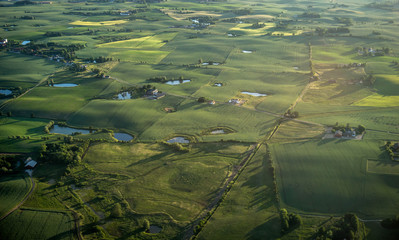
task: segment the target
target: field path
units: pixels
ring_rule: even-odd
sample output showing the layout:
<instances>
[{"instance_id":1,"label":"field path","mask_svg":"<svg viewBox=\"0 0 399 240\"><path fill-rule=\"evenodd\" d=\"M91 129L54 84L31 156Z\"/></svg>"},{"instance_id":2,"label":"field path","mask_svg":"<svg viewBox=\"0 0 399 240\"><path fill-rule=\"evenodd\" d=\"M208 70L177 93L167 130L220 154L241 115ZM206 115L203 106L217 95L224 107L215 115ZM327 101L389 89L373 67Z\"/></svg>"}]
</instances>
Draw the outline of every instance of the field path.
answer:
<instances>
[{"instance_id":1,"label":"field path","mask_svg":"<svg viewBox=\"0 0 399 240\"><path fill-rule=\"evenodd\" d=\"M253 144L255 145L252 145L250 150L247 151L246 155L240 163L239 165L233 167L231 175L225 180L225 181L222 187L216 194L214 198L210 203L198 216L196 220L191 223L185 231L184 235L183 235L182 239L188 240L192 238L194 235L194 230L201 220L205 218L212 209L217 208L220 201L223 196L228 189L228 184L236 178L249 161L254 155L253 153L258 149L257 144ZM215 209L214 213L217 210Z\"/></svg>"},{"instance_id":2,"label":"field path","mask_svg":"<svg viewBox=\"0 0 399 240\"><path fill-rule=\"evenodd\" d=\"M32 185L30 190L28 194L26 195L24 199L8 212L0 218L0 222L1 221L4 219L16 210L30 197L33 192L35 188L35 183L32 177L30 175L29 177Z\"/></svg>"}]
</instances>

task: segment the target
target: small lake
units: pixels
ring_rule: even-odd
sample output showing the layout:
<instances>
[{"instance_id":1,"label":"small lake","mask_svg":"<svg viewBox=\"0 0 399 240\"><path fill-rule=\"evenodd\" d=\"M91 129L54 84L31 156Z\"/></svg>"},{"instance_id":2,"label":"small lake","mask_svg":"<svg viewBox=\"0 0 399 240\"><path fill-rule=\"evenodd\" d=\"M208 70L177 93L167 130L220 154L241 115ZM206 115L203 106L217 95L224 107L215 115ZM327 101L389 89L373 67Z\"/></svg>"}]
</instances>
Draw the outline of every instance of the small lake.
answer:
<instances>
[{"instance_id":1,"label":"small lake","mask_svg":"<svg viewBox=\"0 0 399 240\"><path fill-rule=\"evenodd\" d=\"M0 94L7 95L5 96L12 94L12 91L10 90L5 89L7 90L0 90Z\"/></svg>"},{"instance_id":2,"label":"small lake","mask_svg":"<svg viewBox=\"0 0 399 240\"><path fill-rule=\"evenodd\" d=\"M60 84L54 84L53 87L66 87L66 88L70 87L74 87L79 86L77 84L69 83L64 83Z\"/></svg>"},{"instance_id":3,"label":"small lake","mask_svg":"<svg viewBox=\"0 0 399 240\"><path fill-rule=\"evenodd\" d=\"M177 137L173 138L167 141L167 143L187 143L191 142L187 139L183 137Z\"/></svg>"},{"instance_id":4,"label":"small lake","mask_svg":"<svg viewBox=\"0 0 399 240\"><path fill-rule=\"evenodd\" d=\"M23 40L22 45L26 45L30 43L32 41L24 41Z\"/></svg>"},{"instance_id":5,"label":"small lake","mask_svg":"<svg viewBox=\"0 0 399 240\"><path fill-rule=\"evenodd\" d=\"M242 92L240 93L245 94L257 97L267 96L267 94L256 93L252 92Z\"/></svg>"},{"instance_id":6,"label":"small lake","mask_svg":"<svg viewBox=\"0 0 399 240\"><path fill-rule=\"evenodd\" d=\"M128 92L121 92L123 93L119 93L117 97L118 100L124 100L131 99L131 94Z\"/></svg>"},{"instance_id":7,"label":"small lake","mask_svg":"<svg viewBox=\"0 0 399 240\"><path fill-rule=\"evenodd\" d=\"M222 87L224 85L221 83L215 83L214 86L218 87Z\"/></svg>"},{"instance_id":8,"label":"small lake","mask_svg":"<svg viewBox=\"0 0 399 240\"><path fill-rule=\"evenodd\" d=\"M89 134L90 132L90 130L80 129L73 128L62 126L60 126L56 124L50 129L50 133L55 133L67 135L71 135L72 134L78 132L82 134Z\"/></svg>"},{"instance_id":9,"label":"small lake","mask_svg":"<svg viewBox=\"0 0 399 240\"><path fill-rule=\"evenodd\" d=\"M154 233L152 234L157 233L161 232L162 228L158 226L152 225L151 224L149 231L149 233Z\"/></svg>"},{"instance_id":10,"label":"small lake","mask_svg":"<svg viewBox=\"0 0 399 240\"><path fill-rule=\"evenodd\" d=\"M121 133L114 133L114 138L115 138L119 141L127 141L125 142L133 140L133 136L129 135L131 134Z\"/></svg>"},{"instance_id":11,"label":"small lake","mask_svg":"<svg viewBox=\"0 0 399 240\"><path fill-rule=\"evenodd\" d=\"M183 81L177 80L169 81L165 82L165 84L172 85L179 85L179 84L191 82L191 80L187 80L189 79L185 80L181 80Z\"/></svg>"},{"instance_id":12,"label":"small lake","mask_svg":"<svg viewBox=\"0 0 399 240\"><path fill-rule=\"evenodd\" d=\"M223 129L219 129L221 130L215 130L210 133L212 134L224 134L225 133Z\"/></svg>"},{"instance_id":13,"label":"small lake","mask_svg":"<svg viewBox=\"0 0 399 240\"><path fill-rule=\"evenodd\" d=\"M252 53L254 51L248 50L243 50L242 53Z\"/></svg>"}]
</instances>

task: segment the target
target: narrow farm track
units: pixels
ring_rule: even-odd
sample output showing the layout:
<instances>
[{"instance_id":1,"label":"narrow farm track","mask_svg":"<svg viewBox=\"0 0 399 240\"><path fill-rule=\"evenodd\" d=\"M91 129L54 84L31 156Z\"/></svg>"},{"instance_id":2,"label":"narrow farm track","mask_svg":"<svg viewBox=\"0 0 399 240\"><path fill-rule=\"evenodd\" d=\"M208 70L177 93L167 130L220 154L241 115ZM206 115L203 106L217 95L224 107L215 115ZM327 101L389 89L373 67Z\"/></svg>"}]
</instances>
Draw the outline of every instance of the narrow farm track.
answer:
<instances>
[{"instance_id":1,"label":"narrow farm track","mask_svg":"<svg viewBox=\"0 0 399 240\"><path fill-rule=\"evenodd\" d=\"M12 213L23 205L26 200L30 197L33 192L35 188L35 183L32 177L30 176L29 175L30 179L32 185L31 188L29 192L25 197L24 199L8 212L0 218L0 222L1 221L11 214Z\"/></svg>"},{"instance_id":2,"label":"narrow farm track","mask_svg":"<svg viewBox=\"0 0 399 240\"><path fill-rule=\"evenodd\" d=\"M332 218L338 218L341 216L333 216L325 214L326 215L322 214L311 214L301 213L297 213L300 215L306 217L315 217ZM382 219L363 219L358 217L358 219L362 222L380 222L384 220Z\"/></svg>"}]
</instances>

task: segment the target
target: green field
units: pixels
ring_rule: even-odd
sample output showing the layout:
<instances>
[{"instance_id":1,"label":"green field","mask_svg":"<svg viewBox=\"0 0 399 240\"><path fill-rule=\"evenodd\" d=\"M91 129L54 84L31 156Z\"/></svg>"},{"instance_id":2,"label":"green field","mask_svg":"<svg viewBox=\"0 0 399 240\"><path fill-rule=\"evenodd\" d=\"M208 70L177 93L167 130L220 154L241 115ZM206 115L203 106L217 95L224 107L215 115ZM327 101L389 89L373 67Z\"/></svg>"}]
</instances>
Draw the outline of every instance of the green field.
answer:
<instances>
[{"instance_id":1,"label":"green field","mask_svg":"<svg viewBox=\"0 0 399 240\"><path fill-rule=\"evenodd\" d=\"M3 220L0 229L0 237L3 239L49 239L53 238L60 239L77 239L74 228L74 220L70 213L62 212L24 209L22 210L18 210Z\"/></svg>"},{"instance_id":2,"label":"green field","mask_svg":"<svg viewBox=\"0 0 399 240\"><path fill-rule=\"evenodd\" d=\"M278 165L277 173L281 199L284 206L301 211L317 213L335 214L353 211L364 217L386 217L390 215L393 208L397 206L398 195L396 190L398 186L394 183L397 176L393 175L377 174L367 172L366 166L368 159L375 159L382 162L387 161L387 155L380 149L382 142L369 140L365 141L332 140L312 141L298 143L276 144L271 145L273 156Z\"/></svg>"},{"instance_id":3,"label":"green field","mask_svg":"<svg viewBox=\"0 0 399 240\"><path fill-rule=\"evenodd\" d=\"M0 223L0 239L77 239L70 209L78 214L83 239L190 239L193 226L209 212L212 216L198 235L198 239L314 239L320 226L327 227L345 213L354 212L363 219L380 219L397 214L399 166L389 158L383 146L388 140L395 144L399 139L399 34L397 21L399 5L396 1L378 1L374 3L359 0L314 2L304 1L213 0L125 1L57 1L3 1L0 5L0 40L7 38L0 47L0 153L25 153L39 160L39 164L32 174L37 186L25 205ZM30 186L28 179L19 175L7 175L0 178L0 200L3 214L23 198ZM217 209L208 209L229 177L234 175L254 144L262 146L241 172L226 197ZM40 159L40 151L46 143L67 144L60 149L72 148L73 162L57 162L53 159ZM361 140L329 138L326 132L335 124L354 127L364 124L366 131ZM281 235L278 210L286 207L289 212L303 214L303 224L297 228ZM66 137L60 134L48 134L43 130L50 121L66 123L69 127L97 130L92 133ZM390 239L395 234L382 229L373 222L367 222L371 228L370 239ZM117 142L112 133L129 133L135 138L129 142ZM191 141L187 144L167 144L163 142L175 137L185 137ZM146 221L163 229L159 233L147 233ZM155 87L162 96L157 100L143 93ZM117 100L116 95L126 91L132 92L133 99ZM55 84L77 84L73 87L51 87ZM274 158L269 163L266 145ZM277 169L275 173L269 169L270 163ZM277 182L277 195L274 188L274 178Z\"/></svg>"},{"instance_id":4,"label":"green field","mask_svg":"<svg viewBox=\"0 0 399 240\"><path fill-rule=\"evenodd\" d=\"M23 200L30 190L32 186L31 182L28 176L24 174L12 176L2 176L0 179L0 199L2 203L0 209L0 216L3 216Z\"/></svg>"}]
</instances>

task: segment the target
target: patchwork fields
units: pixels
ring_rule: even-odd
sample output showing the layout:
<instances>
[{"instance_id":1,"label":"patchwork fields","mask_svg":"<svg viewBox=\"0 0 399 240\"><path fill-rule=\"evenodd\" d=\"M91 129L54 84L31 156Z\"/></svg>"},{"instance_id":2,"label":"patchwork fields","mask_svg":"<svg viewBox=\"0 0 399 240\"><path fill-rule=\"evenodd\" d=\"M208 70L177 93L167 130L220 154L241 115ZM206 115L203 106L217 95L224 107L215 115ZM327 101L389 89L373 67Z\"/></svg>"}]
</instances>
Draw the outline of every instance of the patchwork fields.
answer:
<instances>
[{"instance_id":1,"label":"patchwork fields","mask_svg":"<svg viewBox=\"0 0 399 240\"><path fill-rule=\"evenodd\" d=\"M243 0L91 1L87 2L56 0L51 2L5 1L0 4L0 156L22 153L39 161L32 174L36 187L25 204L0 222L0 239L132 239L315 239L346 213L354 213L372 230L366 231L368 239L395 239L396 232L380 227L380 220L397 215L399 167L395 161L395 145L399 140L399 38L396 1L379 1L375 3L353 0L344 3L270 0L266 1ZM9 162L5 156L0 160L0 215L5 214L23 199L32 186L22 161ZM302 217L302 223L284 232L282 210ZM71 132L52 132L66 127ZM121 134L131 138L118 139Z\"/></svg>"}]
</instances>

